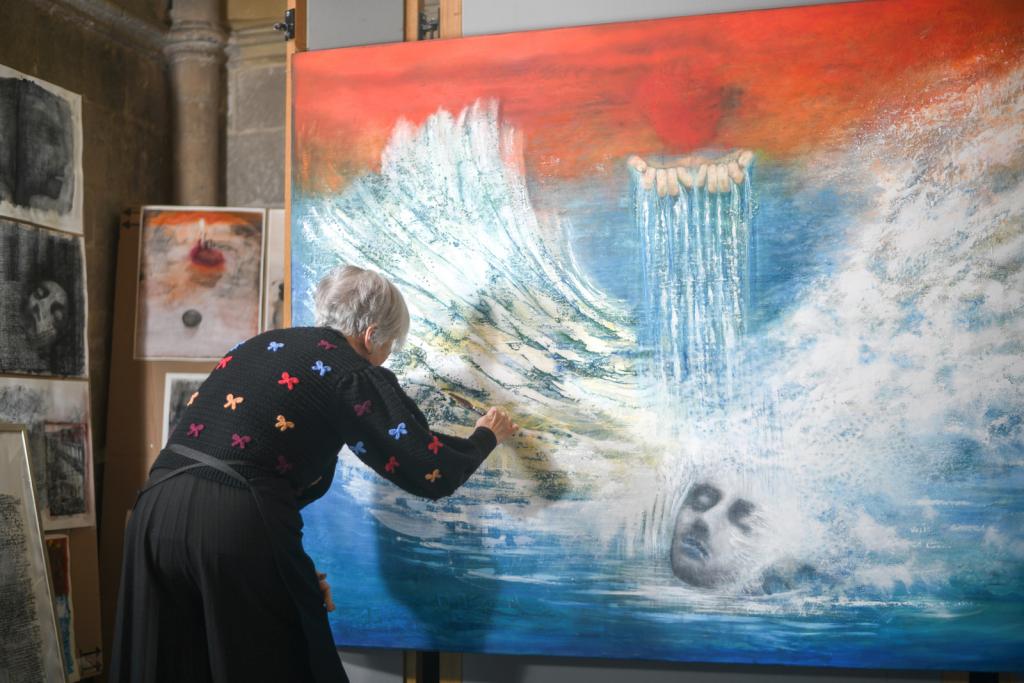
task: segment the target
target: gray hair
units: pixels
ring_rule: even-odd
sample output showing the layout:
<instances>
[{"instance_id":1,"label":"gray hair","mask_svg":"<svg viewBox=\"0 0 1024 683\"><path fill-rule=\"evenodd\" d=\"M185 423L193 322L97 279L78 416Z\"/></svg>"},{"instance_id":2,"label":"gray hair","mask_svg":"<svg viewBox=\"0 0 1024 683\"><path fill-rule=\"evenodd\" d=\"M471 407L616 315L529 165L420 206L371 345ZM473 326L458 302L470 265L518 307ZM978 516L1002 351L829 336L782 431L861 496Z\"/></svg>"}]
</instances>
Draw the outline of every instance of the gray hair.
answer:
<instances>
[{"instance_id":1,"label":"gray hair","mask_svg":"<svg viewBox=\"0 0 1024 683\"><path fill-rule=\"evenodd\" d=\"M377 327L374 336L374 343L394 342L394 350L401 348L409 331L410 321L409 313L402 294L392 282L377 272L348 265L335 268L319 281L314 296L317 326L331 327L346 336L362 335L374 323Z\"/></svg>"}]
</instances>

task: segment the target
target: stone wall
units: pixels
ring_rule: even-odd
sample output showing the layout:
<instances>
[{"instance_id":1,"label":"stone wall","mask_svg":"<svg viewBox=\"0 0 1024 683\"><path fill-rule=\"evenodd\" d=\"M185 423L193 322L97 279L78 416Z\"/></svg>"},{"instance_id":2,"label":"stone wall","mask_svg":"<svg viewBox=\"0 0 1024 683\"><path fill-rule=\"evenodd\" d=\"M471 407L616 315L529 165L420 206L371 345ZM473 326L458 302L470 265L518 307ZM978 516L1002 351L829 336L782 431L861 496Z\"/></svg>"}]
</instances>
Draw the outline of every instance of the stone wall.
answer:
<instances>
[{"instance_id":1,"label":"stone wall","mask_svg":"<svg viewBox=\"0 0 1024 683\"><path fill-rule=\"evenodd\" d=\"M170 201L170 129L168 119L168 85L162 48L166 17L166 2L155 0L4 0L0 33L0 63L82 95L84 196L83 222L87 264L90 390L95 461L100 465L104 458L115 264L120 212L127 206Z\"/></svg>"},{"instance_id":2,"label":"stone wall","mask_svg":"<svg viewBox=\"0 0 1024 683\"><path fill-rule=\"evenodd\" d=\"M277 17L232 22L227 54L226 204L230 206L284 207L284 159L286 72L285 43L282 35L271 28ZM285 5L281 2L281 13Z\"/></svg>"}]
</instances>

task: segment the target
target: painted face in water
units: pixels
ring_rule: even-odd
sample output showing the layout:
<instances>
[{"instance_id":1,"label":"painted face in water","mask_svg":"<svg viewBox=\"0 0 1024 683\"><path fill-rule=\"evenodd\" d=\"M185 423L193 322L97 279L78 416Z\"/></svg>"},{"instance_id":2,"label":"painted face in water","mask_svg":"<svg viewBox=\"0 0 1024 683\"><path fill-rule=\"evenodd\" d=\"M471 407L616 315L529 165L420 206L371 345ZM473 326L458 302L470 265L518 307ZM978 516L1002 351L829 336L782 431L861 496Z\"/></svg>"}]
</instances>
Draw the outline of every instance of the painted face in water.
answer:
<instances>
[{"instance_id":1,"label":"painted face in water","mask_svg":"<svg viewBox=\"0 0 1024 683\"><path fill-rule=\"evenodd\" d=\"M755 507L752 502L735 494L729 494L716 484L707 481L695 483L688 491L675 522L671 547L671 562L674 574L683 581L696 587L711 588L727 583L737 577L744 558L742 551L756 531L753 521Z\"/></svg>"}]
</instances>

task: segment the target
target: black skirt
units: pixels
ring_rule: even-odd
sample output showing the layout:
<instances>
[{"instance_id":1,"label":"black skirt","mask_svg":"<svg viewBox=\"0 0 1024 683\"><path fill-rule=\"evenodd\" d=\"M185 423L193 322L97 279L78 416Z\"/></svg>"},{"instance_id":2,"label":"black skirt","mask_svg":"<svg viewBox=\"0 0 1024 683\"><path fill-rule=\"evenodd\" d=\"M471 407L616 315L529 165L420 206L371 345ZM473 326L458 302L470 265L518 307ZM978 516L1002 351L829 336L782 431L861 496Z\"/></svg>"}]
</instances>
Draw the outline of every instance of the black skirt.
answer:
<instances>
[{"instance_id":1,"label":"black skirt","mask_svg":"<svg viewBox=\"0 0 1024 683\"><path fill-rule=\"evenodd\" d=\"M109 679L110 683L307 681L339 683L347 680L330 633L313 563L301 547L302 521L293 494L284 479L271 477L250 481L254 490L225 484L184 472L152 487L140 496L127 527ZM165 477L170 471L156 469L150 480Z\"/></svg>"}]
</instances>

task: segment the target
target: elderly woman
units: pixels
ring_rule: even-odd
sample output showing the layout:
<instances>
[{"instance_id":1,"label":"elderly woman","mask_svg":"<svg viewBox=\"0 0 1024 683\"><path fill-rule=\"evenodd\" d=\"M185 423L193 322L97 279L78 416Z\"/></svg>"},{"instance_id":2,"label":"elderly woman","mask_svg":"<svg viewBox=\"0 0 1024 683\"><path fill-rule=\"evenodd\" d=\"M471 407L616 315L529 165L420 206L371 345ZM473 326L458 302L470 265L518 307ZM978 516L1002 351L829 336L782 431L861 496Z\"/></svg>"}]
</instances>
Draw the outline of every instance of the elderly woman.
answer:
<instances>
[{"instance_id":1,"label":"elderly woman","mask_svg":"<svg viewBox=\"0 0 1024 683\"><path fill-rule=\"evenodd\" d=\"M111 682L168 681L347 681L335 650L325 612L332 607L329 589L302 548L300 508L324 494L330 485L342 444L379 474L414 495L435 499L452 494L478 467L492 450L518 428L504 412L491 407L466 439L434 431L390 371L380 366L408 333L409 316L403 297L393 284L375 272L349 266L334 271L319 283L316 294L317 327L276 330L252 338L227 351L193 397L156 461L128 524L110 677Z\"/></svg>"}]
</instances>

